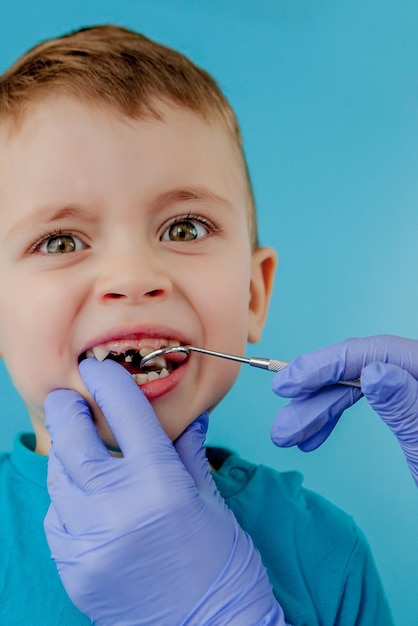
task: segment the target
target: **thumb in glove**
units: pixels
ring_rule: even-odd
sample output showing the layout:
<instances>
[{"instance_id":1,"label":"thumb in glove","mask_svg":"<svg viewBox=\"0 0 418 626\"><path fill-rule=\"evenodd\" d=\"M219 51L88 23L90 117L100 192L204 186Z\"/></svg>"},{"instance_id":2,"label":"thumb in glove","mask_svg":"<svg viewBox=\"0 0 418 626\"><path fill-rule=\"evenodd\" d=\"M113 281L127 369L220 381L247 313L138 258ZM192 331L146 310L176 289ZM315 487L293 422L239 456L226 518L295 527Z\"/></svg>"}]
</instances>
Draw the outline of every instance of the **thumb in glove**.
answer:
<instances>
[{"instance_id":1,"label":"thumb in glove","mask_svg":"<svg viewBox=\"0 0 418 626\"><path fill-rule=\"evenodd\" d=\"M397 438L406 457L407 462L417 486L418 484L418 381L404 369L395 365L376 362L365 367L362 372L362 389L367 401L389 427Z\"/></svg>"}]
</instances>

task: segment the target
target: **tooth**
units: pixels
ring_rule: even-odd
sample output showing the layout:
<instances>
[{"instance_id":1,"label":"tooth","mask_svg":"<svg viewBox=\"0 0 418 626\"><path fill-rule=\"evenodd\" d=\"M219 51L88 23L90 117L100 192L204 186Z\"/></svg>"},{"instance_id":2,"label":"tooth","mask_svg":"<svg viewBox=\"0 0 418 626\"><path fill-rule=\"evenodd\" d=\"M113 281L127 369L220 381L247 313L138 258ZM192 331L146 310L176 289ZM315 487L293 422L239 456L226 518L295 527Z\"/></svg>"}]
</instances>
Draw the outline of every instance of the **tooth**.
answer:
<instances>
[{"instance_id":1,"label":"tooth","mask_svg":"<svg viewBox=\"0 0 418 626\"><path fill-rule=\"evenodd\" d=\"M143 367L152 368L160 370L165 367L167 366L167 362L165 357L161 356L154 358L147 362L147 364Z\"/></svg>"},{"instance_id":2,"label":"tooth","mask_svg":"<svg viewBox=\"0 0 418 626\"><path fill-rule=\"evenodd\" d=\"M106 359L106 358L111 352L117 354L118 352L109 349L102 345L98 345L86 352L86 356L89 357L93 356L100 362ZM156 368L165 368L166 364L164 357L158 357L152 360L149 364ZM151 352L155 351L158 347L144 345L139 350L139 354L143 357L148 356ZM159 340L160 347L177 347L181 345L177 340ZM130 354L124 354L124 361L127 363L131 363L134 357Z\"/></svg>"},{"instance_id":3,"label":"tooth","mask_svg":"<svg viewBox=\"0 0 418 626\"><path fill-rule=\"evenodd\" d=\"M138 385L145 384L148 380L148 375L146 374L133 374L133 377L135 381Z\"/></svg>"},{"instance_id":4,"label":"tooth","mask_svg":"<svg viewBox=\"0 0 418 626\"><path fill-rule=\"evenodd\" d=\"M156 349L150 346L144 346L140 348L139 352L142 357L144 357L151 353L152 352Z\"/></svg>"},{"instance_id":5,"label":"tooth","mask_svg":"<svg viewBox=\"0 0 418 626\"><path fill-rule=\"evenodd\" d=\"M136 374L132 374L134 381L139 385L141 385L151 381L156 380L159 378L164 378L168 376L169 372L167 368L163 367L160 372L156 371L152 371L147 373Z\"/></svg>"},{"instance_id":6,"label":"tooth","mask_svg":"<svg viewBox=\"0 0 418 626\"><path fill-rule=\"evenodd\" d=\"M99 345L100 346L95 346L92 350L93 354L97 361L102 362L107 357L110 352L109 350L104 347Z\"/></svg>"}]
</instances>

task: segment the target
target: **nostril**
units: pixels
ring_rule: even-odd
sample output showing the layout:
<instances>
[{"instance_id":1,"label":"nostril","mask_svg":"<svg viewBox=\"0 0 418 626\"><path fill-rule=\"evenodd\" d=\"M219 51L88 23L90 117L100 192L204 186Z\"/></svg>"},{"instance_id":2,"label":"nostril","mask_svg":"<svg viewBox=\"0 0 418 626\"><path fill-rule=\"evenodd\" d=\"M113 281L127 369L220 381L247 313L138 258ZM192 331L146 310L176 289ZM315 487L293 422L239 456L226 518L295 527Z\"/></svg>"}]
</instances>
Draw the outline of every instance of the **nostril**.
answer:
<instances>
[{"instance_id":1,"label":"nostril","mask_svg":"<svg viewBox=\"0 0 418 626\"><path fill-rule=\"evenodd\" d=\"M159 289L155 289L157 290L152 290L148 292L147 293L146 295L150 297L153 297L160 296L164 293L163 290Z\"/></svg>"},{"instance_id":2,"label":"nostril","mask_svg":"<svg viewBox=\"0 0 418 626\"><path fill-rule=\"evenodd\" d=\"M106 293L104 297L108 299L118 299L126 297L125 295L117 293Z\"/></svg>"}]
</instances>

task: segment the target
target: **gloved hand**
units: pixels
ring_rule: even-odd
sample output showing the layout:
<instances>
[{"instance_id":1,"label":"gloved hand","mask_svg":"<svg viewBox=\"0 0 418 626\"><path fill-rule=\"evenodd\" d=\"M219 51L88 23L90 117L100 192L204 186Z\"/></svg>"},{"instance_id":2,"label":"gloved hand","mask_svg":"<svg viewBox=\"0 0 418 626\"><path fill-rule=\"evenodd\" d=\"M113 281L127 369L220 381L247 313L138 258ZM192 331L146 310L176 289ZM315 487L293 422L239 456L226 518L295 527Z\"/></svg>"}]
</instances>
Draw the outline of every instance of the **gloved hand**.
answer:
<instances>
[{"instance_id":1,"label":"gloved hand","mask_svg":"<svg viewBox=\"0 0 418 626\"><path fill-rule=\"evenodd\" d=\"M418 483L418 341L390 336L375 336L362 339L353 339L298 357L287 367L276 374L273 383L273 391L281 396L293 398L290 404L279 412L272 429L272 440L276 445L284 447L295 445L305 451L313 450L323 443L332 431L344 411L364 395L369 403L393 431L402 448L414 479ZM361 389L340 386L326 387L343 379L347 380L361 378Z\"/></svg>"},{"instance_id":2,"label":"gloved hand","mask_svg":"<svg viewBox=\"0 0 418 626\"><path fill-rule=\"evenodd\" d=\"M207 415L202 416L189 427L174 445L165 434L151 406L128 373L116 362L87 359L80 364L80 372L87 388L104 413L123 453L123 458L112 457L98 436L86 401L76 391L58 390L49 395L45 404L48 427L53 437L48 472L48 487L52 502L45 520L46 535L63 584L76 606L98 625L141 625L182 624L281 625L285 623L281 609L274 597L259 555L218 493L210 474L203 447L207 424Z\"/></svg>"}]
</instances>

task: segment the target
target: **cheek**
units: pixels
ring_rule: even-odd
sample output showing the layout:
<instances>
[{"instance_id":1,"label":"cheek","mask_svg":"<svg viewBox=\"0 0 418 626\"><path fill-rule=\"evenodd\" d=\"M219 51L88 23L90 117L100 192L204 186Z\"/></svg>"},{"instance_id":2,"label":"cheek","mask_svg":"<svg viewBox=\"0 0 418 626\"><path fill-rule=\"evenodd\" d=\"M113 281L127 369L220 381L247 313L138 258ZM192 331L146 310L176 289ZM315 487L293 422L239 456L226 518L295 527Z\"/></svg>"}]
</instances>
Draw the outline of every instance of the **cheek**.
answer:
<instances>
[{"instance_id":1,"label":"cheek","mask_svg":"<svg viewBox=\"0 0 418 626\"><path fill-rule=\"evenodd\" d=\"M12 345L8 345L4 353L4 361L15 386L24 400L33 404L41 406L47 394L56 387L70 386L71 373L66 360L53 353L49 343L42 343L42 337L50 339L50 336L40 334L38 335L39 341L35 341L30 336L26 342L23 334L14 341Z\"/></svg>"},{"instance_id":2,"label":"cheek","mask_svg":"<svg viewBox=\"0 0 418 626\"><path fill-rule=\"evenodd\" d=\"M248 317L250 278L250 273L244 263L242 268L235 268L235 271L226 271L211 282L201 284L195 294L199 299L199 315L203 333L203 346L209 349L239 356L245 356L248 333ZM227 394L234 383L241 367L235 362L225 359L208 356L200 356L202 367L202 386L200 390L202 403L201 409L215 406Z\"/></svg>"},{"instance_id":3,"label":"cheek","mask_svg":"<svg viewBox=\"0 0 418 626\"><path fill-rule=\"evenodd\" d=\"M239 350L245 349L248 329L248 316L250 292L250 271L244 262L241 267L224 266L220 272L210 280L206 281L199 289L200 299L201 318L205 327L205 339L214 343L213 347L209 343L206 347L216 349L215 345L222 351L222 345Z\"/></svg>"},{"instance_id":4,"label":"cheek","mask_svg":"<svg viewBox=\"0 0 418 626\"><path fill-rule=\"evenodd\" d=\"M32 289L21 288L26 297L10 299L8 303L0 302L0 324L1 332L0 343L5 364L16 387L24 399L40 405L49 391L58 386L68 386L71 376L76 379L70 369L76 369L71 361L69 345L71 341L72 315L67 305L68 297L60 293L46 293L32 285Z\"/></svg>"}]
</instances>

